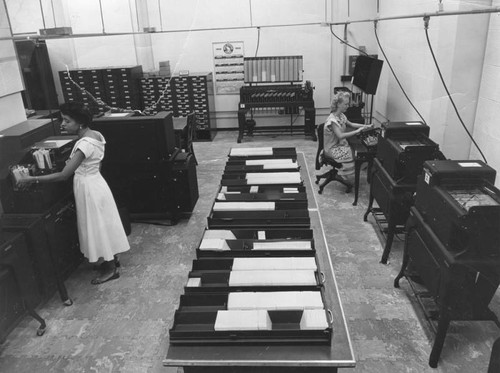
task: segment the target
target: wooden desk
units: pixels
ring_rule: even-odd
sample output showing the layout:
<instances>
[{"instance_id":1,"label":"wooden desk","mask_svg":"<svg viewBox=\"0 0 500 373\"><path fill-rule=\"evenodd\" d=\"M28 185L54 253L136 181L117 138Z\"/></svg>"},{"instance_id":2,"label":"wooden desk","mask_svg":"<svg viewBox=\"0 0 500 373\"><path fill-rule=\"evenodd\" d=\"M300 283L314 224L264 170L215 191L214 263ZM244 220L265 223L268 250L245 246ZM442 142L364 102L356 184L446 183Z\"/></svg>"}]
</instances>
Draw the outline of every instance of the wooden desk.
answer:
<instances>
[{"instance_id":1,"label":"wooden desk","mask_svg":"<svg viewBox=\"0 0 500 373\"><path fill-rule=\"evenodd\" d=\"M347 329L345 317L339 297L337 286L323 232L319 212L316 205L311 182L309 178L303 153L298 153L298 160L301 165L301 174L307 189L311 226L314 232L315 245L317 258L325 277L325 303L333 315L332 327L333 331L331 345L280 345L262 344L258 345L190 346L169 346L167 355L163 362L164 366L182 366L185 373L194 373L263 372L283 373L296 372L327 373L336 372L339 367L355 367L355 361L351 342Z\"/></svg>"}]
</instances>

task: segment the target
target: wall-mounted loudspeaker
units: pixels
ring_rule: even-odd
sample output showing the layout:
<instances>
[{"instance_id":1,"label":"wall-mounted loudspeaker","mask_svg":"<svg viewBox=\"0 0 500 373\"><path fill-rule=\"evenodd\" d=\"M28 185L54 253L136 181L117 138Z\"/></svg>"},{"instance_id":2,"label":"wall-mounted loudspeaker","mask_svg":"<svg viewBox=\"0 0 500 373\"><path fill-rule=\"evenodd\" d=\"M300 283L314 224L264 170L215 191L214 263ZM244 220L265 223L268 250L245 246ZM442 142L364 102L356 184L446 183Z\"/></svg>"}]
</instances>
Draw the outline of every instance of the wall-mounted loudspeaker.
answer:
<instances>
[{"instance_id":1,"label":"wall-mounted loudspeaker","mask_svg":"<svg viewBox=\"0 0 500 373\"><path fill-rule=\"evenodd\" d=\"M383 63L383 61L381 60L362 55L357 57L353 73L353 78L352 83L363 91L368 94L375 94L377 89L378 84Z\"/></svg>"}]
</instances>

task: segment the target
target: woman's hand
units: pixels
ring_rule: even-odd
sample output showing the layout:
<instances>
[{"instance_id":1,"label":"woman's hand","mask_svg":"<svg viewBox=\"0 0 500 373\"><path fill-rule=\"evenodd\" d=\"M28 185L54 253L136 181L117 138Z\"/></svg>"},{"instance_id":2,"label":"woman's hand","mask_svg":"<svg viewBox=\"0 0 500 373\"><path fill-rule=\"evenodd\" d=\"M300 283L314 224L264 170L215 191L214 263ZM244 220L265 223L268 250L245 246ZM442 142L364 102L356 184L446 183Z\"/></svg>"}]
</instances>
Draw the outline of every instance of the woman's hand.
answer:
<instances>
[{"instance_id":1,"label":"woman's hand","mask_svg":"<svg viewBox=\"0 0 500 373\"><path fill-rule=\"evenodd\" d=\"M16 177L16 186L21 189L26 189L28 186L36 181L36 177L29 176L22 173L19 173Z\"/></svg>"}]
</instances>

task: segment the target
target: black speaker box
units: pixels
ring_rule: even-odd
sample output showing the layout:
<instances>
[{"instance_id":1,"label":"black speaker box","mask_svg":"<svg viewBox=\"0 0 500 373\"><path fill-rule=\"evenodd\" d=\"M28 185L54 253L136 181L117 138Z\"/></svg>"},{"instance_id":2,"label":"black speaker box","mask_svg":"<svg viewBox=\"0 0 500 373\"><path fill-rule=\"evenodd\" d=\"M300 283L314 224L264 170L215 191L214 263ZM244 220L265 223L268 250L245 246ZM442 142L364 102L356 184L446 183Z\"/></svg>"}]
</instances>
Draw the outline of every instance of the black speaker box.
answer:
<instances>
[{"instance_id":1,"label":"black speaker box","mask_svg":"<svg viewBox=\"0 0 500 373\"><path fill-rule=\"evenodd\" d=\"M352 83L366 93L374 95L376 92L378 84L383 63L384 61L362 55L357 57L356 62L354 69Z\"/></svg>"},{"instance_id":2,"label":"black speaker box","mask_svg":"<svg viewBox=\"0 0 500 373\"><path fill-rule=\"evenodd\" d=\"M192 212L199 196L196 169L196 162L192 154L181 152L175 157L173 164L172 177L174 186L175 196L178 209L181 212Z\"/></svg>"},{"instance_id":3,"label":"black speaker box","mask_svg":"<svg viewBox=\"0 0 500 373\"><path fill-rule=\"evenodd\" d=\"M30 40L16 40L15 44L26 90L22 92L23 100L26 107L31 109L38 110L53 109L59 106L49 57L47 47L45 41L41 40L34 41Z\"/></svg>"}]
</instances>

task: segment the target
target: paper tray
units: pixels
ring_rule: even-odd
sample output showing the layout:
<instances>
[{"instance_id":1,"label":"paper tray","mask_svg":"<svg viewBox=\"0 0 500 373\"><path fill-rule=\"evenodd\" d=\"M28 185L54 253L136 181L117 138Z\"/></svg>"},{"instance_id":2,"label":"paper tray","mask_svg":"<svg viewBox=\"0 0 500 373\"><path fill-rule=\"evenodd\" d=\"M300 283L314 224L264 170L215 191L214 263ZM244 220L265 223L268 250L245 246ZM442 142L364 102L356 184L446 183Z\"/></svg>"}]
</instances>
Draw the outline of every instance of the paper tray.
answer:
<instances>
[{"instance_id":1,"label":"paper tray","mask_svg":"<svg viewBox=\"0 0 500 373\"><path fill-rule=\"evenodd\" d=\"M211 229L226 228L261 228L263 229L271 227L282 228L292 227L301 228L309 228L310 224L309 211L304 209L296 210L262 211L247 211L243 212L237 211L234 212L230 211L212 212L207 219L209 228Z\"/></svg>"},{"instance_id":2,"label":"paper tray","mask_svg":"<svg viewBox=\"0 0 500 373\"><path fill-rule=\"evenodd\" d=\"M174 318L174 323L169 333L170 343L179 345L186 344L190 345L225 344L304 344L330 344L332 333L331 322L328 322L328 327L316 330L301 330L300 326L300 322L302 315L302 311L269 311L268 314L271 321L271 330L214 330L218 313L215 311L201 312L184 312L176 311Z\"/></svg>"},{"instance_id":3,"label":"paper tray","mask_svg":"<svg viewBox=\"0 0 500 373\"><path fill-rule=\"evenodd\" d=\"M190 293L217 292L250 291L286 291L292 289L299 291L310 291L319 290L323 287L324 276L319 272L314 272L315 283L304 284L300 285L294 284L267 284L257 285L253 284L230 286L229 283L231 272L229 271L222 271L216 272L210 271L204 272L198 271L193 278L193 272L189 273L188 283L190 279L198 279L198 286L185 286L184 290L186 294Z\"/></svg>"},{"instance_id":4,"label":"paper tray","mask_svg":"<svg viewBox=\"0 0 500 373\"><path fill-rule=\"evenodd\" d=\"M311 239L278 239L272 240L242 239L238 240L234 239L213 239L213 242L205 242L203 237L196 251L198 258L219 257L231 257L229 258L241 257L306 257L315 255L314 241ZM212 249L208 246L214 246ZM303 245L303 248L298 247Z\"/></svg>"}]
</instances>

